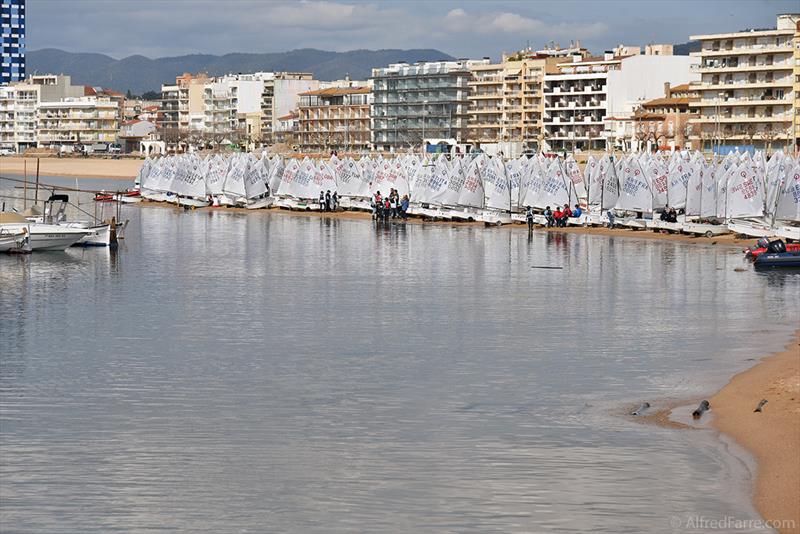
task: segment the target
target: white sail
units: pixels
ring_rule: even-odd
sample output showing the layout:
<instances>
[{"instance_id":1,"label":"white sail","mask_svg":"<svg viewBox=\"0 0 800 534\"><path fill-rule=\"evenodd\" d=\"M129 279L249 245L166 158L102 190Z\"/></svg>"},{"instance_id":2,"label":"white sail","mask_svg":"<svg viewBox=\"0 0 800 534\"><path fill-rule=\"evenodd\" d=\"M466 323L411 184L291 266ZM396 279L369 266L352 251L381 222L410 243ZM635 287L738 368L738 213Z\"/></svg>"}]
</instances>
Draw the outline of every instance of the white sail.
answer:
<instances>
[{"instance_id":1,"label":"white sail","mask_svg":"<svg viewBox=\"0 0 800 534\"><path fill-rule=\"evenodd\" d=\"M483 179L486 196L485 207L494 209L509 210L511 203L508 178L505 175L505 169L502 161L495 157L493 158L487 158L486 164L483 168Z\"/></svg>"},{"instance_id":2,"label":"white sail","mask_svg":"<svg viewBox=\"0 0 800 534\"><path fill-rule=\"evenodd\" d=\"M284 169L283 177L278 190L279 195L293 197L299 199L318 199L320 190L314 181L316 173L316 165L307 157L301 162L295 159L291 159Z\"/></svg>"},{"instance_id":3,"label":"white sail","mask_svg":"<svg viewBox=\"0 0 800 534\"><path fill-rule=\"evenodd\" d=\"M520 194L521 185L524 168L524 162L520 159L514 159L505 163L505 170L507 179L508 179L511 191L511 206L513 210L519 208Z\"/></svg>"},{"instance_id":4,"label":"white sail","mask_svg":"<svg viewBox=\"0 0 800 534\"><path fill-rule=\"evenodd\" d=\"M583 203L585 205L587 198L587 194L586 185L584 181L584 174L582 173L578 164L570 154L564 163L564 169L568 177L572 184L572 189L577 197L578 201ZM594 159L590 157L590 161L587 162L587 167Z\"/></svg>"},{"instance_id":5,"label":"white sail","mask_svg":"<svg viewBox=\"0 0 800 534\"><path fill-rule=\"evenodd\" d=\"M279 190L285 168L285 165L282 158L277 156L271 161L268 179L267 181L271 195L277 195Z\"/></svg>"},{"instance_id":6,"label":"white sail","mask_svg":"<svg viewBox=\"0 0 800 534\"><path fill-rule=\"evenodd\" d=\"M745 160L736 170L729 180L727 194L727 217L732 218L762 217L764 213L763 211L764 201L763 195L764 189L758 182L758 178L756 168L751 161Z\"/></svg>"},{"instance_id":7,"label":"white sail","mask_svg":"<svg viewBox=\"0 0 800 534\"><path fill-rule=\"evenodd\" d=\"M568 177L564 175L559 158L553 158L545 173L544 178L539 194L539 204L553 208L560 207L570 202L570 186Z\"/></svg>"},{"instance_id":8,"label":"white sail","mask_svg":"<svg viewBox=\"0 0 800 534\"><path fill-rule=\"evenodd\" d=\"M429 175L428 188L430 192L429 202L435 203L440 205L444 204L443 200L447 193L451 171L451 167L446 157L441 156L434 162L434 172Z\"/></svg>"},{"instance_id":9,"label":"white sail","mask_svg":"<svg viewBox=\"0 0 800 534\"><path fill-rule=\"evenodd\" d=\"M691 177L695 175L700 176L692 163L685 161L678 161L669 169L667 189L667 203L672 207L676 209L686 208L688 190ZM699 214L699 195L697 196L698 204L696 214Z\"/></svg>"},{"instance_id":10,"label":"white sail","mask_svg":"<svg viewBox=\"0 0 800 534\"><path fill-rule=\"evenodd\" d=\"M315 176L315 182L320 190L320 191L331 192L338 192L338 185L335 178L335 171L329 163L321 160L317 165L317 170Z\"/></svg>"},{"instance_id":11,"label":"white sail","mask_svg":"<svg viewBox=\"0 0 800 534\"><path fill-rule=\"evenodd\" d=\"M481 161L485 166L485 160L483 155L479 155L472 160L468 165L465 174L464 184L459 194L458 204L465 207L484 208L485 195L481 173Z\"/></svg>"},{"instance_id":12,"label":"white sail","mask_svg":"<svg viewBox=\"0 0 800 534\"><path fill-rule=\"evenodd\" d=\"M669 185L668 170L663 161L658 157L654 157L645 162L639 162L639 168L646 172L646 179L649 183L652 197L652 209L663 208L668 202L668 193ZM685 199L685 190L684 195L680 198Z\"/></svg>"},{"instance_id":13,"label":"white sail","mask_svg":"<svg viewBox=\"0 0 800 534\"><path fill-rule=\"evenodd\" d=\"M222 194L222 187L224 183L225 177L227 175L228 163L227 159L219 155L215 155L212 160L208 168L206 176L206 184L207 194L216 196Z\"/></svg>"},{"instance_id":14,"label":"white sail","mask_svg":"<svg viewBox=\"0 0 800 534\"><path fill-rule=\"evenodd\" d=\"M339 158L332 158L331 163L336 174L337 190L340 196L363 197L369 196L368 183L363 182L360 166L351 158L337 159Z\"/></svg>"},{"instance_id":15,"label":"white sail","mask_svg":"<svg viewBox=\"0 0 800 534\"><path fill-rule=\"evenodd\" d=\"M731 164L726 168L724 164L720 167L717 168L716 201L716 216L721 219L725 219L727 216L727 210L728 202L727 198L728 190L728 185L730 181L734 176L738 169L738 165L734 164L731 158Z\"/></svg>"},{"instance_id":16,"label":"white sail","mask_svg":"<svg viewBox=\"0 0 800 534\"><path fill-rule=\"evenodd\" d=\"M587 185L588 189L588 206L600 206L603 198L603 181L610 168L610 158L608 154L604 154L601 158L597 159L591 158L586 167L585 171L588 175Z\"/></svg>"},{"instance_id":17,"label":"white sail","mask_svg":"<svg viewBox=\"0 0 800 534\"><path fill-rule=\"evenodd\" d=\"M800 159L794 165L787 173L780 190L774 215L774 219L779 220L795 222L800 222Z\"/></svg>"},{"instance_id":18,"label":"white sail","mask_svg":"<svg viewBox=\"0 0 800 534\"><path fill-rule=\"evenodd\" d=\"M253 199L261 196L265 194L267 189L265 178L269 171L264 168L264 159L261 160L251 161L244 176L244 181L245 197L248 199Z\"/></svg>"},{"instance_id":19,"label":"white sail","mask_svg":"<svg viewBox=\"0 0 800 534\"><path fill-rule=\"evenodd\" d=\"M244 180L249 168L250 163L249 156L245 155L236 155L232 161L224 182L222 189L223 194L235 201L241 198L245 197L246 193Z\"/></svg>"},{"instance_id":20,"label":"white sail","mask_svg":"<svg viewBox=\"0 0 800 534\"><path fill-rule=\"evenodd\" d=\"M683 207L687 216L700 216L701 212L703 188L704 166L702 163L694 162L689 162L690 171L686 186L685 199ZM670 203L672 203L674 196L670 192ZM679 203L676 207L680 207Z\"/></svg>"},{"instance_id":21,"label":"white sail","mask_svg":"<svg viewBox=\"0 0 800 534\"><path fill-rule=\"evenodd\" d=\"M631 157L626 160L621 178L621 186L618 200L615 206L618 209L638 212L651 213L653 209L653 197L648 181L635 157Z\"/></svg>"}]
</instances>

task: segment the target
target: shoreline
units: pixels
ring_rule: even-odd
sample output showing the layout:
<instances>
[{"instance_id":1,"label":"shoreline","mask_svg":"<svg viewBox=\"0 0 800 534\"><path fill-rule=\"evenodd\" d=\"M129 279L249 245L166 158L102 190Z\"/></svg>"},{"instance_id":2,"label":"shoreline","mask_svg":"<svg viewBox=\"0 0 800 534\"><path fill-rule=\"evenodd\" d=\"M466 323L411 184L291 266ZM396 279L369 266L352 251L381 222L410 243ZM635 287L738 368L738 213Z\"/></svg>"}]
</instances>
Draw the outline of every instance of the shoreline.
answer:
<instances>
[{"instance_id":1,"label":"shoreline","mask_svg":"<svg viewBox=\"0 0 800 534\"><path fill-rule=\"evenodd\" d=\"M791 340L782 350L757 357L755 365L731 377L723 387L709 397L698 397L661 399L662 408L637 418L640 423L689 432L706 429L716 430L716 441L736 458L726 445L726 440L730 440L751 456L755 463L749 499L762 518L781 534L800 533L800 458L800 330L796 330ZM710 411L698 423L692 419L691 412L703 398L710 402ZM753 412L763 398L768 400L761 413Z\"/></svg>"},{"instance_id":2,"label":"shoreline","mask_svg":"<svg viewBox=\"0 0 800 534\"><path fill-rule=\"evenodd\" d=\"M136 178L143 162L143 159L113 159L39 157L39 176L74 177L92 179L123 180L132 180ZM23 157L8 156L0 158L0 174L17 174L21 176L26 172L29 180L35 179L37 162L37 157Z\"/></svg>"},{"instance_id":3,"label":"shoreline","mask_svg":"<svg viewBox=\"0 0 800 534\"><path fill-rule=\"evenodd\" d=\"M711 237L661 233L648 230L635 230L628 228L609 229L604 227L573 226L564 228L535 227L534 233L575 234L582 234L635 239L658 240L715 246L734 247L741 250L754 243L756 238L738 238L733 233ZM371 220L371 213L364 211L341 211L335 212L297 211L273 207L254 210L238 207L222 207L218 208L205 207L194 209L210 212L259 214L279 214L289 216L328 219L361 220ZM485 227L483 222L451 221L445 220L433 221L410 217L405 221L391 221L387 224L418 224L461 227ZM144 200L134 206L182 209L173 204ZM515 222L511 224L491 228L528 231L524 223Z\"/></svg>"},{"instance_id":4,"label":"shoreline","mask_svg":"<svg viewBox=\"0 0 800 534\"><path fill-rule=\"evenodd\" d=\"M800 432L800 329L784 350L762 357L756 365L736 375L719 391L710 398L712 419L710 424L716 430L728 436L754 456L757 464L752 499L759 513L781 533L800 532ZM762 399L768 400L761 413L753 412Z\"/></svg>"}]
</instances>

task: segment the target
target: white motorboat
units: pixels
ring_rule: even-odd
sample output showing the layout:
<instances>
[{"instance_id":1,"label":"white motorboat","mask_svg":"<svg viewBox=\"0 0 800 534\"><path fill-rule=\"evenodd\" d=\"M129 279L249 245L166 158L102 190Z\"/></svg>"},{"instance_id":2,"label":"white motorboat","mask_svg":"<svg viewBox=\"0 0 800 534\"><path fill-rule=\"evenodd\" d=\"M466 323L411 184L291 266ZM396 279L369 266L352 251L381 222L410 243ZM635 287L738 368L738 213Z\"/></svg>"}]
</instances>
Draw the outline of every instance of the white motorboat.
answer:
<instances>
[{"instance_id":1,"label":"white motorboat","mask_svg":"<svg viewBox=\"0 0 800 534\"><path fill-rule=\"evenodd\" d=\"M10 229L4 229L0 228L0 252L6 252L18 250L23 250L29 242L29 236L27 228L17 231L13 231Z\"/></svg>"},{"instance_id":2,"label":"white motorboat","mask_svg":"<svg viewBox=\"0 0 800 534\"><path fill-rule=\"evenodd\" d=\"M21 233L24 229L30 233L30 246L33 251L61 251L65 250L86 236L91 234L90 230L79 228L72 228L59 225L30 222L18 214L3 211L0 215L0 232Z\"/></svg>"}]
</instances>

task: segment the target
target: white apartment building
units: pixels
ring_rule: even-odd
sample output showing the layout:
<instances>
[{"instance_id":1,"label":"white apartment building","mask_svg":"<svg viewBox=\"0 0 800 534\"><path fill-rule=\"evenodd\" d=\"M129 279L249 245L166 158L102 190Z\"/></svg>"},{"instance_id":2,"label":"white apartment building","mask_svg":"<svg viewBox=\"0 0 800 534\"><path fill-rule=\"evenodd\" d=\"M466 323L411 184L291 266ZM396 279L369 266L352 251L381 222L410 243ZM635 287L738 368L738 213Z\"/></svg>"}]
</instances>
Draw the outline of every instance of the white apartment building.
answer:
<instances>
[{"instance_id":1,"label":"white apartment building","mask_svg":"<svg viewBox=\"0 0 800 534\"><path fill-rule=\"evenodd\" d=\"M52 147L68 145L90 144L100 142L116 142L119 127L118 120L118 103L107 98L93 97L81 97L79 98L65 98L56 102L43 102L39 104L39 112L37 128L38 145L44 147Z\"/></svg>"},{"instance_id":2,"label":"white apartment building","mask_svg":"<svg viewBox=\"0 0 800 534\"><path fill-rule=\"evenodd\" d=\"M0 87L0 148L20 152L38 145L37 129L39 116L39 107L42 102L55 101L67 97L78 97L84 94L84 86L72 86L70 76L42 75L34 75L23 81Z\"/></svg>"},{"instance_id":3,"label":"white apartment building","mask_svg":"<svg viewBox=\"0 0 800 534\"><path fill-rule=\"evenodd\" d=\"M699 71L702 79L691 87L700 93L700 101L692 104L699 112L699 118L695 119L692 139L699 139L705 149L725 152L740 146L751 146L757 148L777 147L792 144L794 115L793 100L794 38L800 14L778 15L775 29L691 36L691 40L700 40L701 50L694 54L701 62Z\"/></svg>"},{"instance_id":4,"label":"white apartment building","mask_svg":"<svg viewBox=\"0 0 800 534\"><path fill-rule=\"evenodd\" d=\"M664 96L664 83L669 82L675 85L687 83L698 77L693 66L699 61L688 56L661 55L661 48L658 55L637 54L625 57L608 52L601 57L582 57L575 54L570 61L557 65L558 74L544 74L544 107L543 130L546 149L556 151L587 150L603 150L614 142L614 132L609 124L610 119L632 116L635 109L643 102Z\"/></svg>"}]
</instances>

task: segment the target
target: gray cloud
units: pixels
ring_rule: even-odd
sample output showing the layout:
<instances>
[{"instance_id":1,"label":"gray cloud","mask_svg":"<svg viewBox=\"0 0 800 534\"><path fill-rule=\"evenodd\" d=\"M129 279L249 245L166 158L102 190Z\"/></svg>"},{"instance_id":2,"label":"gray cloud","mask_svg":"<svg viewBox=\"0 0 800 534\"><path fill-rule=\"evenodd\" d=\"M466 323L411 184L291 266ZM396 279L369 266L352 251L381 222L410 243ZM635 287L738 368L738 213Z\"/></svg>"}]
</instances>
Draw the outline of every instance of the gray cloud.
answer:
<instances>
[{"instance_id":1,"label":"gray cloud","mask_svg":"<svg viewBox=\"0 0 800 534\"><path fill-rule=\"evenodd\" d=\"M309 47L340 51L361 48L437 48L459 57L499 56L500 52L517 50L528 43L537 48L552 40L564 45L575 38L595 52L621 43L642 45L651 42L685 42L691 34L729 31L774 25L776 13L797 10L797 0L768 0L757 2L744 0L706 1L675 0L669 3L626 0L593 1L585 0L496 1L346 0L262 0L37 0L28 4L27 43L30 50L52 47L73 51L104 53L118 58L135 54L156 57L193 53L272 52Z\"/></svg>"}]
</instances>

